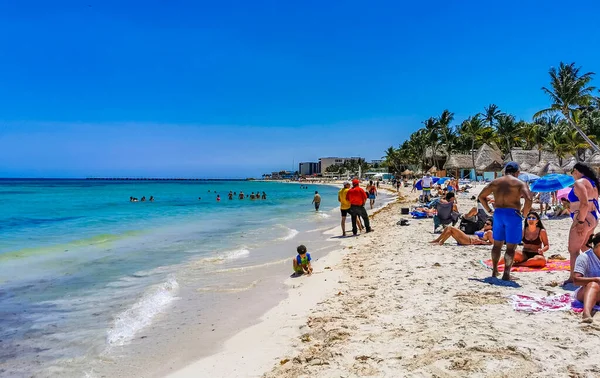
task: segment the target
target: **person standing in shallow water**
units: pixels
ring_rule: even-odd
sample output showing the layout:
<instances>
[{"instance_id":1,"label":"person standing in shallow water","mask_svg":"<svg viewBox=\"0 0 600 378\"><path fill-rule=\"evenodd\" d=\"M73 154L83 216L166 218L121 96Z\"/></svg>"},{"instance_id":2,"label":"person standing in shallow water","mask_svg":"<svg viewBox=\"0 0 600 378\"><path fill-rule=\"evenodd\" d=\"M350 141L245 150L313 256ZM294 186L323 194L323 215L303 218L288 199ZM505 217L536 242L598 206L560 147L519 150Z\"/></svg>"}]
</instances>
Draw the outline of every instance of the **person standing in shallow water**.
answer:
<instances>
[{"instance_id":1,"label":"person standing in shallow water","mask_svg":"<svg viewBox=\"0 0 600 378\"><path fill-rule=\"evenodd\" d=\"M532 203L532 195L526 183L518 179L520 171L517 162L508 162L505 167L505 175L494 180L483 189L479 196L479 200L484 209L489 215L493 214L493 234L494 242L492 250L493 277L499 276L498 266L503 246L506 242L506 251L504 256L505 266L502 280L511 280L510 273L514 261L515 249L522 239L523 235L522 228L523 214L529 214ZM487 197L493 193L495 201L494 206L496 210L491 211ZM521 197L526 201L521 209Z\"/></svg>"},{"instance_id":2,"label":"person standing in shallow water","mask_svg":"<svg viewBox=\"0 0 600 378\"><path fill-rule=\"evenodd\" d=\"M347 199L347 193L350 188L350 183L346 181L343 183L343 187L338 193L338 201L340 202L341 218L341 222L342 236L346 236L346 228L345 230L346 218L351 206L350 202Z\"/></svg>"},{"instance_id":3,"label":"person standing in shallow water","mask_svg":"<svg viewBox=\"0 0 600 378\"><path fill-rule=\"evenodd\" d=\"M321 201L321 197L318 193L318 191L315 191L315 194L313 198L312 204L314 204L315 210L318 211L320 206Z\"/></svg>"}]
</instances>

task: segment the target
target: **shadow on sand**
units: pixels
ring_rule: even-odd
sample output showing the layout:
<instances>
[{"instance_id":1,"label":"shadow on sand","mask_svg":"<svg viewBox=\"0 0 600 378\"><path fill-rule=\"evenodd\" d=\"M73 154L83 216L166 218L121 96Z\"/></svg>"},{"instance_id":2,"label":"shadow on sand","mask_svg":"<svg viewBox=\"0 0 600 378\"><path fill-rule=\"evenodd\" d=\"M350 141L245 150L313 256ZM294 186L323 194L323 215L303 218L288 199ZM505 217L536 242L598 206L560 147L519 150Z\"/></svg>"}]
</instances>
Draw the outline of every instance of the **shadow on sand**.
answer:
<instances>
[{"instance_id":1,"label":"shadow on sand","mask_svg":"<svg viewBox=\"0 0 600 378\"><path fill-rule=\"evenodd\" d=\"M487 277L483 279L479 278L469 278L470 281L476 281L492 285L499 286L508 287L519 288L522 286L521 285L514 281L505 281L501 279L494 277Z\"/></svg>"}]
</instances>

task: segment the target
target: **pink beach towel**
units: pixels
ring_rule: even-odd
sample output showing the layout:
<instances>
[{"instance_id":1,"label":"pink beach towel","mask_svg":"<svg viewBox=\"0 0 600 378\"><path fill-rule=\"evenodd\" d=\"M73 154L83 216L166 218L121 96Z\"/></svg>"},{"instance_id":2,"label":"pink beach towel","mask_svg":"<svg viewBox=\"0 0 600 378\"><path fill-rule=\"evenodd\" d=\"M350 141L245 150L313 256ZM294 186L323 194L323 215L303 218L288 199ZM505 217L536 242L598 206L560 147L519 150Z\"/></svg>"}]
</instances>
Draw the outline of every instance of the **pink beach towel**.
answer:
<instances>
[{"instance_id":1,"label":"pink beach towel","mask_svg":"<svg viewBox=\"0 0 600 378\"><path fill-rule=\"evenodd\" d=\"M565 293L567 294L543 297L538 297L523 295L513 295L509 296L515 311L532 313L552 311L566 311L571 310L575 312L583 312L583 303L575 299L572 293ZM600 306L596 305L593 309L597 311L600 310Z\"/></svg>"},{"instance_id":2,"label":"pink beach towel","mask_svg":"<svg viewBox=\"0 0 600 378\"><path fill-rule=\"evenodd\" d=\"M533 268L525 267L513 266L511 272L528 272L551 271L570 271L570 264L569 260L548 260L546 266L542 268ZM492 260L491 259L487 260L480 260L481 264L490 269L493 267ZM504 265L499 265L499 271L504 271Z\"/></svg>"}]
</instances>

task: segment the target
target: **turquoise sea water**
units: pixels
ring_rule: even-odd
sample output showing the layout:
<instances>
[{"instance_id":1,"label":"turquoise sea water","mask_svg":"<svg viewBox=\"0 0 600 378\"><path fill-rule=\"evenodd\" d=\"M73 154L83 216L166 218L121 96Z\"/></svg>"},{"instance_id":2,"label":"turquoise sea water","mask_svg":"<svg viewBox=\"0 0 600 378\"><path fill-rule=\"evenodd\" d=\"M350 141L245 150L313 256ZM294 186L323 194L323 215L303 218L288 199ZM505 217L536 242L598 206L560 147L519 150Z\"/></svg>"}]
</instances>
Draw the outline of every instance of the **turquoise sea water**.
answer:
<instances>
[{"instance_id":1,"label":"turquoise sea water","mask_svg":"<svg viewBox=\"0 0 600 378\"><path fill-rule=\"evenodd\" d=\"M295 246L302 242L314 245L325 238L319 232L339 223L337 187L313 186L302 190L298 184L251 182L174 182L62 180L1 180L0 185L0 284L0 376L81 376L93 359L107 355L113 347L125 347L142 331L162 321L159 315L169 311L175 301L184 299L196 307L215 306L220 297L216 293L228 293L258 285L257 273L247 274L257 267L280 264L285 278L289 273L285 262L295 254ZM267 200L227 200L229 190L240 193L267 192ZM315 190L323 196L322 211L316 213L310 204ZM155 196L155 202L128 202L130 197ZM220 202L215 201L217 193L222 197Z\"/></svg>"}]
</instances>

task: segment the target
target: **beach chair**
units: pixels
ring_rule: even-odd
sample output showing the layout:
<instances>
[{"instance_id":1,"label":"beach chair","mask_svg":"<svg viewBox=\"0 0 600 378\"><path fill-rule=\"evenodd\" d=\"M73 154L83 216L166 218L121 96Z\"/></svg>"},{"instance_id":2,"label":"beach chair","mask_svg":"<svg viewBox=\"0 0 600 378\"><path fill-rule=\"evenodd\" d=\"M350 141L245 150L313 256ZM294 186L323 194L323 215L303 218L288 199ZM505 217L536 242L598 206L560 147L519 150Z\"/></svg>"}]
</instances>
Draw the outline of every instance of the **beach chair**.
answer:
<instances>
[{"instance_id":1,"label":"beach chair","mask_svg":"<svg viewBox=\"0 0 600 378\"><path fill-rule=\"evenodd\" d=\"M456 212L453 212L453 203L438 203L436 209L437 207L437 215L433 216L434 224L434 233L438 227L443 226L452 225L454 226L458 221L460 217L460 214Z\"/></svg>"}]
</instances>

